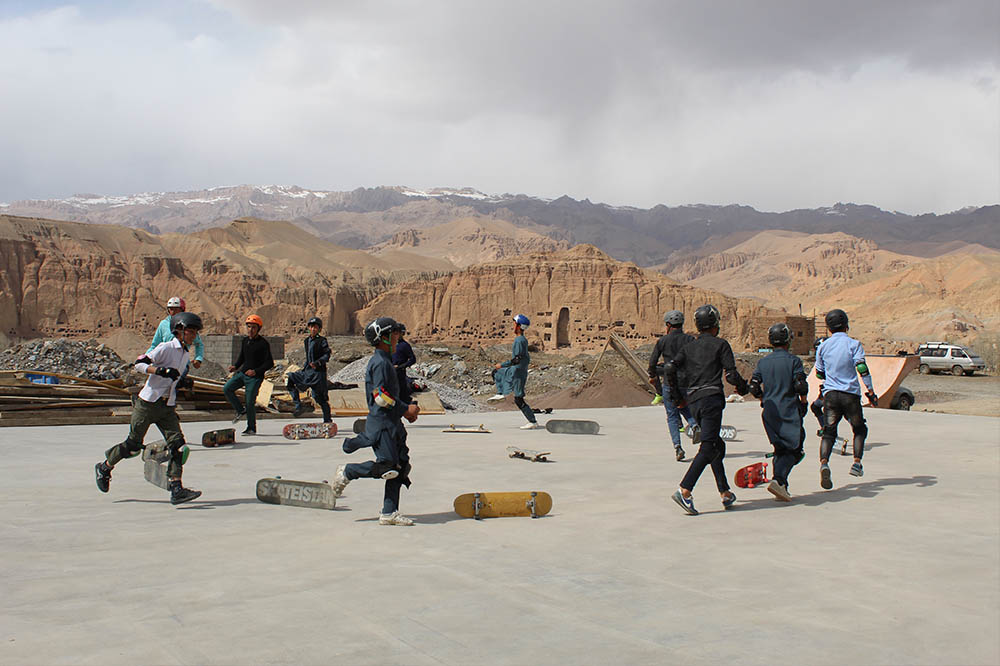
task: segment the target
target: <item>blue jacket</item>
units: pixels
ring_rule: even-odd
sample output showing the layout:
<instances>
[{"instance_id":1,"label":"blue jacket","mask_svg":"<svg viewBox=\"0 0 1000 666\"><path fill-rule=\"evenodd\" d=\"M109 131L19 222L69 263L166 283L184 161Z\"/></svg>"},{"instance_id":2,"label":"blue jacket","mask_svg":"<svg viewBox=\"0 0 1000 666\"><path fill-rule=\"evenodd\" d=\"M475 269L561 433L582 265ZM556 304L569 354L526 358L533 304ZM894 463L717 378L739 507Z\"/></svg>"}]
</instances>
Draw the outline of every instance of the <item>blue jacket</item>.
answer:
<instances>
[{"instance_id":1,"label":"blue jacket","mask_svg":"<svg viewBox=\"0 0 1000 666\"><path fill-rule=\"evenodd\" d=\"M161 321L157 328L150 346L145 355L150 354L157 346L163 342L169 341L175 338L170 326L171 317L169 315ZM200 334L195 339L193 346L193 359L200 362L204 360L204 346Z\"/></svg>"},{"instance_id":2,"label":"blue jacket","mask_svg":"<svg viewBox=\"0 0 1000 666\"><path fill-rule=\"evenodd\" d=\"M834 390L861 395L860 385L856 366L865 361L865 352L860 342L841 331L834 333L826 340L821 343L816 353L815 371L824 373L823 388L824 393ZM866 386L870 391L874 391L870 375L866 375L864 379Z\"/></svg>"},{"instance_id":3,"label":"blue jacket","mask_svg":"<svg viewBox=\"0 0 1000 666\"><path fill-rule=\"evenodd\" d=\"M804 387L806 377L801 359L785 350L778 348L760 360L751 378L763 386L763 396L761 400L763 426L770 442L775 445L780 444L790 450L797 450L804 441L805 434L799 396L794 389L797 378Z\"/></svg>"}]
</instances>

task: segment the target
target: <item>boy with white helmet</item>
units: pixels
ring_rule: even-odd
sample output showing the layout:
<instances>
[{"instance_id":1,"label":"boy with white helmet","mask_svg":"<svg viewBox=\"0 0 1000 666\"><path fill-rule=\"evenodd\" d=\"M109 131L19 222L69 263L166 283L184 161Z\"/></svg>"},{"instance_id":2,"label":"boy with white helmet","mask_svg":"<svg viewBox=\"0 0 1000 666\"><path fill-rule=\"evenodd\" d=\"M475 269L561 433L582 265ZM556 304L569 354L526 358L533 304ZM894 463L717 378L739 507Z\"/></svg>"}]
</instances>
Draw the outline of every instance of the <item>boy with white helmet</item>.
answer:
<instances>
[{"instance_id":1,"label":"boy with white helmet","mask_svg":"<svg viewBox=\"0 0 1000 666\"><path fill-rule=\"evenodd\" d=\"M514 402L528 421L521 429L526 430L536 429L540 427L537 421L533 410L524 400L526 383L530 358L527 339L524 335L524 331L530 324L528 317L523 314L518 314L513 317L515 338L512 348L512 357L507 361L495 365L494 377L497 393L487 401L495 401L502 400L508 392L514 394Z\"/></svg>"},{"instance_id":2,"label":"boy with white helmet","mask_svg":"<svg viewBox=\"0 0 1000 666\"><path fill-rule=\"evenodd\" d=\"M159 323L149 348L146 352L147 356L151 352L160 344L174 339L174 334L171 328L171 318L175 315L186 311L186 304L183 298L175 296L168 299L166 306L168 315ZM193 356L191 366L196 369L200 368L204 360L204 346L199 333L192 344Z\"/></svg>"}]
</instances>

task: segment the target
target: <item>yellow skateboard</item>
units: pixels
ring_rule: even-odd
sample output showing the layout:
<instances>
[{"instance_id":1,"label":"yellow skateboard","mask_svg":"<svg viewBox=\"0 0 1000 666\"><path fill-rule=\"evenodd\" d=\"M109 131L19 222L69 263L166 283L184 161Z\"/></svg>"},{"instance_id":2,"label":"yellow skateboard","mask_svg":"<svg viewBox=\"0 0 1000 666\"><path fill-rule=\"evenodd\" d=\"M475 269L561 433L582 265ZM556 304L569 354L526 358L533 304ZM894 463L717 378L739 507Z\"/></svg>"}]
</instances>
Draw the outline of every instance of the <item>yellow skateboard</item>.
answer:
<instances>
[{"instance_id":1,"label":"yellow skateboard","mask_svg":"<svg viewBox=\"0 0 1000 666\"><path fill-rule=\"evenodd\" d=\"M535 491L528 492L486 492L468 493L461 495L454 500L454 511L462 517L478 519L496 517L530 516L534 518L546 515L551 509L553 504L551 496L547 492Z\"/></svg>"}]
</instances>

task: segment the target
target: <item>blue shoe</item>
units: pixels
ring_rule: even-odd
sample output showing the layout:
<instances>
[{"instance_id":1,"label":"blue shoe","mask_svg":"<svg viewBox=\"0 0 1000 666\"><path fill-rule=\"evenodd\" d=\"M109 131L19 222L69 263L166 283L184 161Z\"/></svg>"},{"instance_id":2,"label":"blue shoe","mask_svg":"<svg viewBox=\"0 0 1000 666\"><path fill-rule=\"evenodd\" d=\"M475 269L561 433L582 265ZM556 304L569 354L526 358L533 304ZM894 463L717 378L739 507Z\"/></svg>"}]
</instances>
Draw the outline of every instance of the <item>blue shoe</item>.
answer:
<instances>
[{"instance_id":1,"label":"blue shoe","mask_svg":"<svg viewBox=\"0 0 1000 666\"><path fill-rule=\"evenodd\" d=\"M827 490L832 489L833 486L831 476L831 471L828 464L822 464L820 469L821 479L821 487Z\"/></svg>"},{"instance_id":2,"label":"blue shoe","mask_svg":"<svg viewBox=\"0 0 1000 666\"><path fill-rule=\"evenodd\" d=\"M722 504L724 509L728 510L734 506L737 498L736 498L735 494L730 491L727 497L722 498Z\"/></svg>"},{"instance_id":3,"label":"blue shoe","mask_svg":"<svg viewBox=\"0 0 1000 666\"><path fill-rule=\"evenodd\" d=\"M849 472L852 476L859 477L863 477L863 468L861 462L855 462L852 466Z\"/></svg>"},{"instance_id":4,"label":"blue shoe","mask_svg":"<svg viewBox=\"0 0 1000 666\"><path fill-rule=\"evenodd\" d=\"M698 511L694 508L693 497L685 498L679 489L672 495L672 498L684 511L690 515L698 515Z\"/></svg>"}]
</instances>

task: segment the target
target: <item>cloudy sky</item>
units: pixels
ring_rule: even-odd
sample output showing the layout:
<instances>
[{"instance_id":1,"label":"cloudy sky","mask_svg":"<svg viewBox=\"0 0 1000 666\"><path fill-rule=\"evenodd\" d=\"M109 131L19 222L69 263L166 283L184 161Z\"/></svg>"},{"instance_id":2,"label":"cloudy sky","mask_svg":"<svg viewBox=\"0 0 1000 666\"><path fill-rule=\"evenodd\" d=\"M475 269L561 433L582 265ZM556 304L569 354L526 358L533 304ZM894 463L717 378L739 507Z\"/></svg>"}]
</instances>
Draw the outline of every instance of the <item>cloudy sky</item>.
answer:
<instances>
[{"instance_id":1,"label":"cloudy sky","mask_svg":"<svg viewBox=\"0 0 1000 666\"><path fill-rule=\"evenodd\" d=\"M586 198L617 205L744 204L771 211L855 201L916 214L1000 203L1000 1L744 0L721 1L502 1L192 0L55 3L44 0L0 0L0 200L201 189L218 185L277 184L332 190L388 185L473 187L486 192Z\"/></svg>"}]
</instances>

